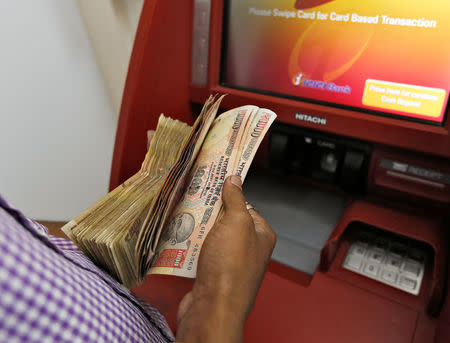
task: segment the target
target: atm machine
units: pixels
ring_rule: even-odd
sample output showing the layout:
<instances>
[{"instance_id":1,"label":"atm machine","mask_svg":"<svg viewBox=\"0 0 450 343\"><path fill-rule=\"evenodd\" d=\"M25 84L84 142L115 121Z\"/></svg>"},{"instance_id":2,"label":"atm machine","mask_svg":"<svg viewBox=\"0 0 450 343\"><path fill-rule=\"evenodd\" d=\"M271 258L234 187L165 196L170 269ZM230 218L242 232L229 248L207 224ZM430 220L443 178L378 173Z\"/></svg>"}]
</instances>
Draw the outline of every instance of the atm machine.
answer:
<instances>
[{"instance_id":1,"label":"atm machine","mask_svg":"<svg viewBox=\"0 0 450 343\"><path fill-rule=\"evenodd\" d=\"M347 0L148 0L144 4L130 63L117 131L110 183L111 190L137 171L146 151L146 131L155 128L160 112L192 124L209 94L227 94L221 110L249 104L272 109L278 117L256 157L244 188L245 196L268 220L278 235L278 242L254 308L245 326L244 342L364 342L405 343L450 342L449 266L448 262L450 201L450 123L447 106L450 88L450 3L434 0L427 2L412 0L406 3L384 0L358 2ZM160 309L175 331L178 302L192 286L193 280L153 275L135 292Z\"/></svg>"}]
</instances>

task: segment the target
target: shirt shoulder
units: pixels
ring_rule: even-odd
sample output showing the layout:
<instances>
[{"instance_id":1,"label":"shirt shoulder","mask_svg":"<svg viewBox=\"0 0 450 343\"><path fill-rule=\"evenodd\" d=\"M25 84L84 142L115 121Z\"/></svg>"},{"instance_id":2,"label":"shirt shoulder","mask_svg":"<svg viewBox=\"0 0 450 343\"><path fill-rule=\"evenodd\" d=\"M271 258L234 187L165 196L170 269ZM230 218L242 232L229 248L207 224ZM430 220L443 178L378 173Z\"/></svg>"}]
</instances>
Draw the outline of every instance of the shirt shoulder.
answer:
<instances>
[{"instance_id":1,"label":"shirt shoulder","mask_svg":"<svg viewBox=\"0 0 450 343\"><path fill-rule=\"evenodd\" d=\"M7 337L6 341L38 341L45 338L51 341L64 341L61 336L70 334L74 341L93 342L101 341L162 342L169 342L174 339L164 318L150 305L144 304L127 289L97 267L70 241L49 235L45 227L27 218L18 210L12 207L5 199L0 197L0 293L0 310L7 315L8 321L0 321L0 337Z\"/></svg>"}]
</instances>

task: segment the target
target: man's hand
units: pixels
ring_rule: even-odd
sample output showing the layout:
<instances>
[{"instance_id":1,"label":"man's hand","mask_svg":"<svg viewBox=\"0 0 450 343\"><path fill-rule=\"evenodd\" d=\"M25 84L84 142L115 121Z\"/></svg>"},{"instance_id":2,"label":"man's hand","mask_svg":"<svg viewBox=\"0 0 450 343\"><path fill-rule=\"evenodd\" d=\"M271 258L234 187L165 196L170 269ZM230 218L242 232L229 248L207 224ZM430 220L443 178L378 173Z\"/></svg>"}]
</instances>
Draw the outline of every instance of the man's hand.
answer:
<instances>
[{"instance_id":1,"label":"man's hand","mask_svg":"<svg viewBox=\"0 0 450 343\"><path fill-rule=\"evenodd\" d=\"M208 235L202 247L198 264L197 277L193 290L185 296L180 304L178 315L179 327L176 341L185 342L240 342L242 338L243 325L253 306L257 293L262 281L276 241L275 234L266 221L254 210L247 210L244 197L242 193L240 177L232 176L227 179L224 185L222 195L224 210L223 216L216 223Z\"/></svg>"}]
</instances>

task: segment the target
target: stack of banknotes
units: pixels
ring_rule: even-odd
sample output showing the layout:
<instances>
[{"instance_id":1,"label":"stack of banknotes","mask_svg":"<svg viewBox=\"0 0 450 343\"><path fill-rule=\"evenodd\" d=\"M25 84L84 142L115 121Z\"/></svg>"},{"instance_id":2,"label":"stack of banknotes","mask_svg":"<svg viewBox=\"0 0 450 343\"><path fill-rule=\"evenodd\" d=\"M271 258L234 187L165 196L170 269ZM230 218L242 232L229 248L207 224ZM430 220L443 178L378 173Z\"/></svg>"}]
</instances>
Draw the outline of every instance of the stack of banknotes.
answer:
<instances>
[{"instance_id":1,"label":"stack of banknotes","mask_svg":"<svg viewBox=\"0 0 450 343\"><path fill-rule=\"evenodd\" d=\"M148 133L149 147L141 168L136 174L73 219L62 228L69 238L100 267L128 287L140 284L148 273L169 274L195 278L198 259L202 244L220 212L222 207L221 192L224 181L230 175L238 175L244 180L256 152L263 138L276 116L272 111L254 106L245 106L233 109L216 117L222 98L209 97L192 127L161 115L156 130Z\"/></svg>"}]
</instances>

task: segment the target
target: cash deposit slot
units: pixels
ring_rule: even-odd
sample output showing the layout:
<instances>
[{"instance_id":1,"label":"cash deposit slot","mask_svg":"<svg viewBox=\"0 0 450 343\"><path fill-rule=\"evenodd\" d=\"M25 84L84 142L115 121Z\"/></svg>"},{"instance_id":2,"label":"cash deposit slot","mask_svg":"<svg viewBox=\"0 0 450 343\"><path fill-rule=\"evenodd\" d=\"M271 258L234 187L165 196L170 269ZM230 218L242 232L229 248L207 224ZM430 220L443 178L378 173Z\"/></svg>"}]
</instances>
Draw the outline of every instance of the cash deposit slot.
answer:
<instances>
[{"instance_id":1,"label":"cash deposit slot","mask_svg":"<svg viewBox=\"0 0 450 343\"><path fill-rule=\"evenodd\" d=\"M449 4L435 0L433 6L417 1L393 6L392 1L369 1L356 5L348 0L320 1L271 0L255 1L192 0L188 1L156 0L145 2L130 63L118 127L111 174L111 189L138 170L146 149L146 131L155 128L160 112L191 123L210 93L226 94L222 110L249 104L272 109L278 116L268 138L262 145L244 187L247 198L268 220L278 234L278 243L254 309L246 323L245 342L446 342L450 340L450 305L448 299L448 239L450 204L450 124L447 105L450 86L450 47L441 40L449 31ZM159 308L175 330L177 303L192 286L191 280L152 275L136 292Z\"/></svg>"}]
</instances>

